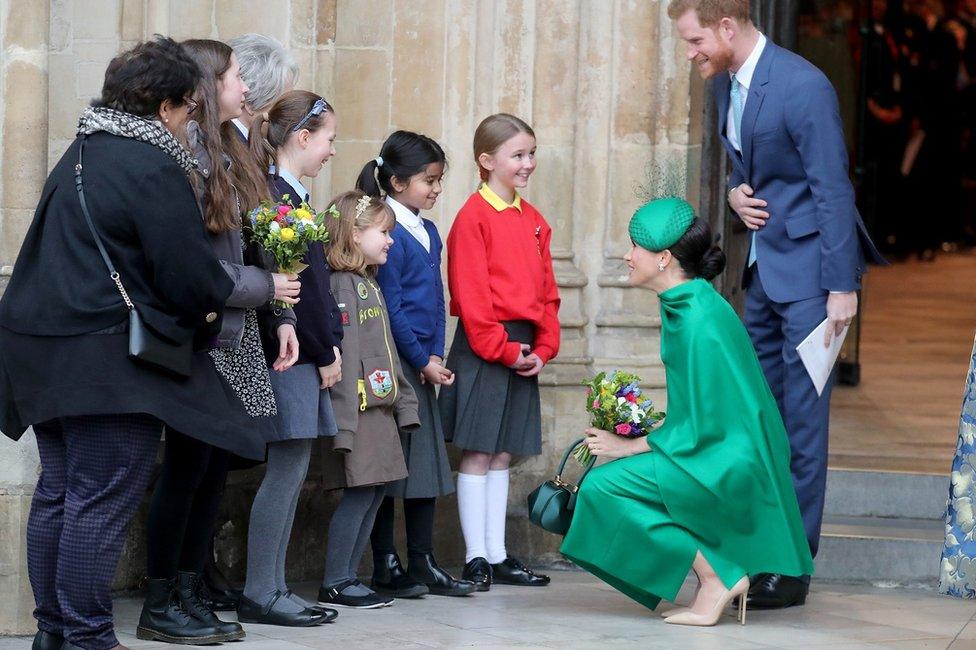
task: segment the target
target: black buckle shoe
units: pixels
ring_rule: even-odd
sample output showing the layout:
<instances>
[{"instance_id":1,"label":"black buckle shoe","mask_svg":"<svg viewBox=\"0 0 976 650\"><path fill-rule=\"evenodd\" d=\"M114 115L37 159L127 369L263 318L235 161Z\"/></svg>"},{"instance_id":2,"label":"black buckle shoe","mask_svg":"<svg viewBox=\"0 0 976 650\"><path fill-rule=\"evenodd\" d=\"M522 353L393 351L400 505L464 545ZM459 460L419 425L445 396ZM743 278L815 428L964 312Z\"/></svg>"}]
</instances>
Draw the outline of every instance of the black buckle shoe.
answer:
<instances>
[{"instance_id":1,"label":"black buckle shoe","mask_svg":"<svg viewBox=\"0 0 976 650\"><path fill-rule=\"evenodd\" d=\"M31 648L31 650L61 650L62 646L64 645L65 641L63 636L41 630L35 634Z\"/></svg>"},{"instance_id":2,"label":"black buckle shoe","mask_svg":"<svg viewBox=\"0 0 976 650\"><path fill-rule=\"evenodd\" d=\"M300 612L287 612L277 611L273 608L280 598L284 597L284 593L277 590L270 602L263 606L243 595L238 606L238 620L245 623L255 623L291 627L310 627L326 622L326 614L317 610L306 608Z\"/></svg>"},{"instance_id":3,"label":"black buckle shoe","mask_svg":"<svg viewBox=\"0 0 976 650\"><path fill-rule=\"evenodd\" d=\"M320 612L325 615L325 619L321 622L326 623L332 623L338 616L338 610L333 609L316 604L310 604L308 607L314 611ZM289 589L285 591L284 597L288 598L292 595L293 591ZM301 602L306 602L303 598Z\"/></svg>"},{"instance_id":4,"label":"black buckle shoe","mask_svg":"<svg viewBox=\"0 0 976 650\"><path fill-rule=\"evenodd\" d=\"M374 593L361 596L343 595L343 591L350 586L361 584L356 580L348 580L332 587L320 587L318 599L320 605L326 606L331 605L359 609L373 609L391 606L395 600L391 597Z\"/></svg>"},{"instance_id":5,"label":"black buckle shoe","mask_svg":"<svg viewBox=\"0 0 976 650\"><path fill-rule=\"evenodd\" d=\"M520 586L545 586L549 584L550 580L549 576L535 573L529 569L516 558L509 556L503 562L491 565L493 583Z\"/></svg>"},{"instance_id":6,"label":"black buckle shoe","mask_svg":"<svg viewBox=\"0 0 976 650\"><path fill-rule=\"evenodd\" d=\"M462 572L462 579L474 583L476 591L486 592L489 591L492 584L492 567L488 562L486 558L481 557L477 557L468 562L465 566Z\"/></svg>"},{"instance_id":7,"label":"black buckle shoe","mask_svg":"<svg viewBox=\"0 0 976 650\"><path fill-rule=\"evenodd\" d=\"M409 576L402 566L399 558L396 553L374 555L374 570L371 584L371 588L380 593L399 598L407 599L421 597L429 593L428 587Z\"/></svg>"},{"instance_id":8,"label":"black buckle shoe","mask_svg":"<svg viewBox=\"0 0 976 650\"><path fill-rule=\"evenodd\" d=\"M761 574L754 577L747 598L747 609L777 609L804 605L809 589L809 585L803 578L774 574Z\"/></svg>"},{"instance_id":9,"label":"black buckle shoe","mask_svg":"<svg viewBox=\"0 0 976 650\"><path fill-rule=\"evenodd\" d=\"M432 554L429 553L410 557L409 562L408 575L414 579L426 585L430 593L434 595L451 596L465 596L473 593L476 589L474 582L456 579L438 565Z\"/></svg>"}]
</instances>

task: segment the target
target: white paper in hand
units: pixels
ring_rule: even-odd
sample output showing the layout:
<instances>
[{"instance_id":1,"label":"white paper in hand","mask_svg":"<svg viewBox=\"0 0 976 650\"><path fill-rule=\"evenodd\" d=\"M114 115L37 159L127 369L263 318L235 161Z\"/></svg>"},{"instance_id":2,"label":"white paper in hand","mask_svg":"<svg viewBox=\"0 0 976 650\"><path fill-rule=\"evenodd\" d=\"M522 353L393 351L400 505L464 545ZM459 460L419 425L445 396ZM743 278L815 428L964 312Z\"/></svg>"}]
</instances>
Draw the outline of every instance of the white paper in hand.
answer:
<instances>
[{"instance_id":1,"label":"white paper in hand","mask_svg":"<svg viewBox=\"0 0 976 650\"><path fill-rule=\"evenodd\" d=\"M824 342L829 323L826 318L822 323L809 334L796 348L803 363L816 388L818 396L822 394L841 349L850 326L845 326L841 334L832 338L830 346L825 348Z\"/></svg>"}]
</instances>

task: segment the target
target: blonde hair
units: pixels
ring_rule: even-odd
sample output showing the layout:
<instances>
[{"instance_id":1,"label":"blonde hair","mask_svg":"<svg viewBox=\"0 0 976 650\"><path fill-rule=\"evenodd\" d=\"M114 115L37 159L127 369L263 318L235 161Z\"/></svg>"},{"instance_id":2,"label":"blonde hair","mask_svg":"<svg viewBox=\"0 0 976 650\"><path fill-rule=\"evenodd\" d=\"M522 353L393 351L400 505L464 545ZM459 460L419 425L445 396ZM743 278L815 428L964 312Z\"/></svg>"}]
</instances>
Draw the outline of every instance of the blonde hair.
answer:
<instances>
[{"instance_id":1,"label":"blonde hair","mask_svg":"<svg viewBox=\"0 0 976 650\"><path fill-rule=\"evenodd\" d=\"M376 266L368 264L363 253L354 239L354 232L374 226L392 229L396 222L395 215L389 205L375 197L370 197L357 189L342 193L332 199L331 205L336 207L340 216L336 219L329 218L329 243L326 249L326 258L332 270L349 272L361 275L375 275ZM363 197L369 198L365 209L359 210L359 204Z\"/></svg>"},{"instance_id":2,"label":"blonde hair","mask_svg":"<svg viewBox=\"0 0 976 650\"><path fill-rule=\"evenodd\" d=\"M494 155L503 144L520 133L525 133L535 138L535 134L532 128L525 122L516 116L505 113L499 113L487 117L480 123L475 132L473 142L474 159L479 169L480 176L482 181L487 181L489 173L481 164L479 159L481 154Z\"/></svg>"},{"instance_id":3,"label":"blonde hair","mask_svg":"<svg viewBox=\"0 0 976 650\"><path fill-rule=\"evenodd\" d=\"M711 27L717 25L723 18L728 17L742 23L751 23L750 12L750 0L671 0L668 7L668 15L673 20L677 20L689 11L694 10L702 27Z\"/></svg>"}]
</instances>

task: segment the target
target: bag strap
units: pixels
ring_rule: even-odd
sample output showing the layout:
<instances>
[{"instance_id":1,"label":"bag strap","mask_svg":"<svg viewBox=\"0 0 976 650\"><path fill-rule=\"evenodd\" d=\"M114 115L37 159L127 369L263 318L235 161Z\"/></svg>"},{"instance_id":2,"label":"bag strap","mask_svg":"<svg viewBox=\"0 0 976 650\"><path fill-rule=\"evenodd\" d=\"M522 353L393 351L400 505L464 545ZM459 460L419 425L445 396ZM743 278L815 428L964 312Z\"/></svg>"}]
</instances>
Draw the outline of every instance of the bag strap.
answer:
<instances>
[{"instance_id":1,"label":"bag strap","mask_svg":"<svg viewBox=\"0 0 976 650\"><path fill-rule=\"evenodd\" d=\"M88 209L83 187L82 173L83 169L83 152L88 135L84 135L81 140L78 153L78 162L75 167L75 181L81 207L89 229L94 239L104 263L110 273L110 277L117 287L128 310L133 310L134 306L121 281L120 277L111 260L96 229Z\"/></svg>"},{"instance_id":2,"label":"bag strap","mask_svg":"<svg viewBox=\"0 0 976 650\"><path fill-rule=\"evenodd\" d=\"M585 438L579 438L569 445L564 453L558 468L557 473L553 481L557 486L567 488L570 492L575 493L597 460L596 456L591 456L585 465L582 473L575 484L565 482L561 477L570 456L575 448L585 440Z\"/></svg>"}]
</instances>

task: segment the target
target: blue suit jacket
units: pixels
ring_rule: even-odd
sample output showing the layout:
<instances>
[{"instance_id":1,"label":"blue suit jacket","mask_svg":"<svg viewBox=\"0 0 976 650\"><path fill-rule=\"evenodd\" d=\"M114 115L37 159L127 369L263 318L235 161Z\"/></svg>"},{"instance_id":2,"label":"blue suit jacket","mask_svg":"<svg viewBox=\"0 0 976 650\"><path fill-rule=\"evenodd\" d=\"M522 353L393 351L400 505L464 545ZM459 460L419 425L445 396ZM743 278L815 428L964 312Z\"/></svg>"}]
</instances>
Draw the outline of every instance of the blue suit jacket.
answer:
<instances>
[{"instance_id":1,"label":"blue suit jacket","mask_svg":"<svg viewBox=\"0 0 976 650\"><path fill-rule=\"evenodd\" d=\"M712 82L718 109L720 136L732 160L729 188L746 183L755 190L755 196L768 202L769 221L755 235L759 277L768 296L776 302L791 302L817 296L829 291L852 291L859 288L866 261L885 263L870 239L855 205L854 191L848 175L848 158L835 90L825 74L798 55L767 41L754 73L742 120L742 155L731 146L726 133L731 78L723 73Z\"/></svg>"},{"instance_id":2,"label":"blue suit jacket","mask_svg":"<svg viewBox=\"0 0 976 650\"><path fill-rule=\"evenodd\" d=\"M444 292L440 271L442 250L442 243L435 225L428 219L421 220L430 238L430 253L398 222L390 234L394 242L389 251L387 263L379 267L377 278L383 293L390 319L391 330L399 353L418 371L428 364L430 355L444 356L446 318Z\"/></svg>"}]
</instances>

